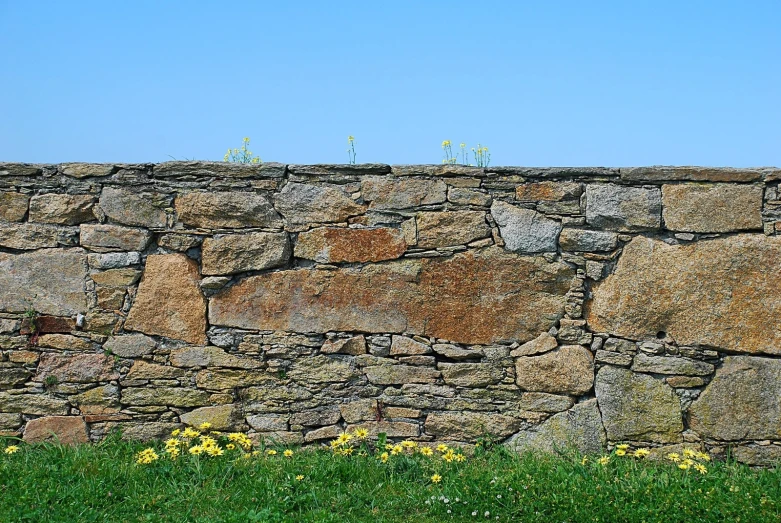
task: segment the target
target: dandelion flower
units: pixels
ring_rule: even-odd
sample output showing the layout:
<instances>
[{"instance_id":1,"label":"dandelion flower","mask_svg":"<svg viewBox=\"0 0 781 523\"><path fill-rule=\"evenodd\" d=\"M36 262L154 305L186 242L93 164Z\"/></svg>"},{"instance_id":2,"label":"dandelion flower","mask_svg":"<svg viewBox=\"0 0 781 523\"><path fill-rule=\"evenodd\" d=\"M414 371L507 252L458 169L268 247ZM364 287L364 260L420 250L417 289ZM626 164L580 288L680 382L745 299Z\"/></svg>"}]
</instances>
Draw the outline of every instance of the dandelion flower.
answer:
<instances>
[{"instance_id":1,"label":"dandelion flower","mask_svg":"<svg viewBox=\"0 0 781 523\"><path fill-rule=\"evenodd\" d=\"M627 444L618 444L620 445L616 445L616 449L625 451L629 449L629 445Z\"/></svg>"},{"instance_id":2,"label":"dandelion flower","mask_svg":"<svg viewBox=\"0 0 781 523\"><path fill-rule=\"evenodd\" d=\"M603 456L598 459L598 463L603 466L607 465L609 463L610 459L610 457L608 456Z\"/></svg>"},{"instance_id":3,"label":"dandelion flower","mask_svg":"<svg viewBox=\"0 0 781 523\"><path fill-rule=\"evenodd\" d=\"M176 429L172 431L171 435L175 437L178 436L181 432L181 430L180 429Z\"/></svg>"},{"instance_id":4,"label":"dandelion flower","mask_svg":"<svg viewBox=\"0 0 781 523\"><path fill-rule=\"evenodd\" d=\"M200 434L201 433L189 427L187 427L181 434L183 438L191 439L199 436Z\"/></svg>"},{"instance_id":5,"label":"dandelion flower","mask_svg":"<svg viewBox=\"0 0 781 523\"><path fill-rule=\"evenodd\" d=\"M680 455L677 453L668 453L666 456L667 459L677 464L680 460Z\"/></svg>"},{"instance_id":6,"label":"dandelion flower","mask_svg":"<svg viewBox=\"0 0 781 523\"><path fill-rule=\"evenodd\" d=\"M458 462L462 462L466 461L466 457L462 454L456 454L455 457L455 461Z\"/></svg>"},{"instance_id":7,"label":"dandelion flower","mask_svg":"<svg viewBox=\"0 0 781 523\"><path fill-rule=\"evenodd\" d=\"M429 447L423 447L420 449L420 453L425 456L429 456L433 455L433 450Z\"/></svg>"},{"instance_id":8,"label":"dandelion flower","mask_svg":"<svg viewBox=\"0 0 781 523\"><path fill-rule=\"evenodd\" d=\"M227 443L229 444L226 444L226 449L229 450L235 450L236 447L235 444L231 443Z\"/></svg>"},{"instance_id":9,"label":"dandelion flower","mask_svg":"<svg viewBox=\"0 0 781 523\"><path fill-rule=\"evenodd\" d=\"M402 447L404 448L411 449L417 447L417 443L413 441L409 440L405 440L401 442Z\"/></svg>"},{"instance_id":10,"label":"dandelion flower","mask_svg":"<svg viewBox=\"0 0 781 523\"><path fill-rule=\"evenodd\" d=\"M7 454L11 454L15 453L19 451L19 447L15 445L10 445L4 449L4 452Z\"/></svg>"},{"instance_id":11,"label":"dandelion flower","mask_svg":"<svg viewBox=\"0 0 781 523\"><path fill-rule=\"evenodd\" d=\"M678 464L678 468L684 470L686 470L690 468L690 465L684 462L682 462Z\"/></svg>"},{"instance_id":12,"label":"dandelion flower","mask_svg":"<svg viewBox=\"0 0 781 523\"><path fill-rule=\"evenodd\" d=\"M697 454L694 450L687 448L683 450L683 456L687 458L692 458L696 457L696 453Z\"/></svg>"},{"instance_id":13,"label":"dandelion flower","mask_svg":"<svg viewBox=\"0 0 781 523\"><path fill-rule=\"evenodd\" d=\"M447 445L443 444L439 444L436 448L436 450L442 453L446 452L450 449L449 448Z\"/></svg>"},{"instance_id":14,"label":"dandelion flower","mask_svg":"<svg viewBox=\"0 0 781 523\"><path fill-rule=\"evenodd\" d=\"M349 143L353 143L354 142L354 138L351 134L349 137L348 135L348 141Z\"/></svg>"},{"instance_id":15,"label":"dandelion flower","mask_svg":"<svg viewBox=\"0 0 781 523\"><path fill-rule=\"evenodd\" d=\"M625 456L626 454L626 450L622 449L617 449L615 452L616 455L619 456Z\"/></svg>"},{"instance_id":16,"label":"dandelion flower","mask_svg":"<svg viewBox=\"0 0 781 523\"><path fill-rule=\"evenodd\" d=\"M304 475L298 475L295 477L296 481L302 481L304 479Z\"/></svg>"},{"instance_id":17,"label":"dandelion flower","mask_svg":"<svg viewBox=\"0 0 781 523\"><path fill-rule=\"evenodd\" d=\"M442 478L441 475L437 474L433 474L435 475L432 475L430 479L431 479L432 483L437 483L441 482Z\"/></svg>"},{"instance_id":18,"label":"dandelion flower","mask_svg":"<svg viewBox=\"0 0 781 523\"><path fill-rule=\"evenodd\" d=\"M588 463L589 459L587 456L584 456L581 460L581 465L586 465Z\"/></svg>"},{"instance_id":19,"label":"dandelion flower","mask_svg":"<svg viewBox=\"0 0 781 523\"><path fill-rule=\"evenodd\" d=\"M356 428L354 432L354 436L359 439L364 439L368 437L368 430L364 428Z\"/></svg>"},{"instance_id":20,"label":"dandelion flower","mask_svg":"<svg viewBox=\"0 0 781 523\"><path fill-rule=\"evenodd\" d=\"M380 456L379 458L382 463L386 463L388 461L389 457L389 456L388 452L383 452Z\"/></svg>"},{"instance_id":21,"label":"dandelion flower","mask_svg":"<svg viewBox=\"0 0 781 523\"><path fill-rule=\"evenodd\" d=\"M150 447L141 451L137 454L137 458L136 460L138 464L149 464L159 459L159 457L155 451Z\"/></svg>"},{"instance_id":22,"label":"dandelion flower","mask_svg":"<svg viewBox=\"0 0 781 523\"><path fill-rule=\"evenodd\" d=\"M266 449L266 455L271 456L273 456L277 454L277 451L272 449L268 449L267 451Z\"/></svg>"},{"instance_id":23,"label":"dandelion flower","mask_svg":"<svg viewBox=\"0 0 781 523\"><path fill-rule=\"evenodd\" d=\"M696 470L701 474L705 474L707 473L707 469L704 465L700 463L697 463L693 465L695 469Z\"/></svg>"},{"instance_id":24,"label":"dandelion flower","mask_svg":"<svg viewBox=\"0 0 781 523\"><path fill-rule=\"evenodd\" d=\"M641 449L636 449L633 454L635 458L642 458L646 457L650 454L650 450L647 448L639 448Z\"/></svg>"},{"instance_id":25,"label":"dandelion flower","mask_svg":"<svg viewBox=\"0 0 781 523\"><path fill-rule=\"evenodd\" d=\"M196 446L191 447L188 452L193 455L199 455L203 453L204 452L204 448L200 445L196 445Z\"/></svg>"},{"instance_id":26,"label":"dandelion flower","mask_svg":"<svg viewBox=\"0 0 781 523\"><path fill-rule=\"evenodd\" d=\"M403 451L403 447L402 447L399 445L394 445L391 450L391 455L395 455L399 454Z\"/></svg>"}]
</instances>

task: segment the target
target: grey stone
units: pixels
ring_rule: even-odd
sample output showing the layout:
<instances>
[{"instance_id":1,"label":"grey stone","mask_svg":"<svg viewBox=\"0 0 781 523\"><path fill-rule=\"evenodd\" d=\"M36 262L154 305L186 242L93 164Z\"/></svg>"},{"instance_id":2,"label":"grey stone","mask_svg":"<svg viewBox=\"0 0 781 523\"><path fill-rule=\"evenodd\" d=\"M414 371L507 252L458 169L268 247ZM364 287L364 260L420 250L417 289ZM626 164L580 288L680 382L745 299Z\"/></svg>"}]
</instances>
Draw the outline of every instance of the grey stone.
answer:
<instances>
[{"instance_id":1,"label":"grey stone","mask_svg":"<svg viewBox=\"0 0 781 523\"><path fill-rule=\"evenodd\" d=\"M236 178L240 179L247 178L279 178L285 176L285 165L273 162L266 162L258 164L246 164L230 162L200 161L172 161L154 165L154 177L159 178L182 177L208 178L213 177Z\"/></svg>"},{"instance_id":2,"label":"grey stone","mask_svg":"<svg viewBox=\"0 0 781 523\"><path fill-rule=\"evenodd\" d=\"M464 188L450 187L448 190L448 201L455 204L486 207L490 206L492 199L490 195L483 192Z\"/></svg>"},{"instance_id":3,"label":"grey stone","mask_svg":"<svg viewBox=\"0 0 781 523\"><path fill-rule=\"evenodd\" d=\"M92 210L95 198L91 195L85 195L55 194L51 193L34 196L30 199L29 218L30 222L36 222L67 225L75 225L95 219Z\"/></svg>"},{"instance_id":4,"label":"grey stone","mask_svg":"<svg viewBox=\"0 0 781 523\"><path fill-rule=\"evenodd\" d=\"M115 166L112 164L77 163L76 163L64 163L59 166L59 171L68 176L76 178L96 177L109 176L114 170Z\"/></svg>"},{"instance_id":5,"label":"grey stone","mask_svg":"<svg viewBox=\"0 0 781 523\"><path fill-rule=\"evenodd\" d=\"M141 388L133 387L128 387L121 390L121 404L126 405L144 406L151 405L157 405L179 407L195 407L204 406L209 403L209 393L205 391L180 387L145 387Z\"/></svg>"},{"instance_id":6,"label":"grey stone","mask_svg":"<svg viewBox=\"0 0 781 523\"><path fill-rule=\"evenodd\" d=\"M94 254L89 254L88 259L90 267L97 269L112 269L125 267L142 263L141 262L141 256L139 252L115 252L117 253Z\"/></svg>"},{"instance_id":7,"label":"grey stone","mask_svg":"<svg viewBox=\"0 0 781 523\"><path fill-rule=\"evenodd\" d=\"M113 336L108 339L104 345L103 348L113 354L125 358L135 358L153 353L156 346L155 340L143 334L127 334L119 336Z\"/></svg>"},{"instance_id":8,"label":"grey stone","mask_svg":"<svg viewBox=\"0 0 781 523\"><path fill-rule=\"evenodd\" d=\"M508 436L517 430L521 424L521 420L517 418L500 414L473 412L433 412L428 414L425 423L425 430L426 434L459 441L470 442L476 442L480 437L491 436L501 438Z\"/></svg>"},{"instance_id":9,"label":"grey stone","mask_svg":"<svg viewBox=\"0 0 781 523\"><path fill-rule=\"evenodd\" d=\"M564 228L560 234L559 241L562 249L570 251L592 252L611 251L617 246L618 234L613 232L582 229Z\"/></svg>"},{"instance_id":10,"label":"grey stone","mask_svg":"<svg viewBox=\"0 0 781 523\"><path fill-rule=\"evenodd\" d=\"M523 344L509 353L511 357L527 356L531 356L548 352L558 347L558 343L556 338L548 333L543 333L536 338Z\"/></svg>"},{"instance_id":11,"label":"grey stone","mask_svg":"<svg viewBox=\"0 0 781 523\"><path fill-rule=\"evenodd\" d=\"M190 249L196 247L202 243L203 238L198 236L179 234L164 234L159 237L157 242L159 247L179 252L185 252Z\"/></svg>"},{"instance_id":12,"label":"grey stone","mask_svg":"<svg viewBox=\"0 0 781 523\"><path fill-rule=\"evenodd\" d=\"M660 188L629 187L612 184L589 184L586 188L586 220L589 225L610 230L625 231L639 231L657 229L661 226L661 215L662 205Z\"/></svg>"},{"instance_id":13,"label":"grey stone","mask_svg":"<svg viewBox=\"0 0 781 523\"><path fill-rule=\"evenodd\" d=\"M407 337L394 335L392 337L392 341L390 351L390 356L419 355L428 354L432 352L432 348L428 344L421 343Z\"/></svg>"},{"instance_id":14,"label":"grey stone","mask_svg":"<svg viewBox=\"0 0 781 523\"><path fill-rule=\"evenodd\" d=\"M682 357L658 356L650 356L641 352L634 359L632 370L636 372L641 372L676 375L701 376L712 374L714 367L712 364L705 362Z\"/></svg>"},{"instance_id":15,"label":"grey stone","mask_svg":"<svg viewBox=\"0 0 781 523\"><path fill-rule=\"evenodd\" d=\"M437 368L441 371L444 382L449 385L468 387L485 387L489 385L493 385L501 381L504 376L504 369L495 365L486 363L438 363Z\"/></svg>"},{"instance_id":16,"label":"grey stone","mask_svg":"<svg viewBox=\"0 0 781 523\"><path fill-rule=\"evenodd\" d=\"M433 383L441 376L440 372L430 368L398 364L400 365L383 365L366 367L364 371L370 383L380 385L399 385L415 383Z\"/></svg>"},{"instance_id":17,"label":"grey stone","mask_svg":"<svg viewBox=\"0 0 781 523\"><path fill-rule=\"evenodd\" d=\"M552 453L574 449L583 454L593 454L603 452L607 439L596 400L591 399L576 405L570 410L556 414L538 427L525 430L514 435L507 441L506 446L517 452L541 452Z\"/></svg>"},{"instance_id":18,"label":"grey stone","mask_svg":"<svg viewBox=\"0 0 781 523\"><path fill-rule=\"evenodd\" d=\"M595 388L596 397L608 437L612 441L647 441L663 443L672 443L682 441L683 426L680 401L673 389L660 380L647 375L634 373L626 369L608 366L604 366L597 374Z\"/></svg>"},{"instance_id":19,"label":"grey stone","mask_svg":"<svg viewBox=\"0 0 781 523\"><path fill-rule=\"evenodd\" d=\"M0 253L0 310L7 311L21 312L32 308L39 313L61 316L70 316L87 311L87 298L85 290L85 282L87 275L86 255L79 249L47 249L34 252L18 254Z\"/></svg>"},{"instance_id":20,"label":"grey stone","mask_svg":"<svg viewBox=\"0 0 781 523\"><path fill-rule=\"evenodd\" d=\"M137 193L124 189L105 187L100 196L99 205L103 212L112 220L122 224L136 226L158 228L166 227L166 214L164 210L154 205L153 201L158 196L146 193Z\"/></svg>"},{"instance_id":21,"label":"grey stone","mask_svg":"<svg viewBox=\"0 0 781 523\"><path fill-rule=\"evenodd\" d=\"M662 186L663 215L666 229L703 233L712 233L762 229L762 211L763 187L759 185L722 184L686 184L666 185Z\"/></svg>"},{"instance_id":22,"label":"grey stone","mask_svg":"<svg viewBox=\"0 0 781 523\"><path fill-rule=\"evenodd\" d=\"M290 243L286 233L276 233L254 232L245 234L217 235L212 238L206 238L203 243L202 250L202 274L207 275L233 274L241 272L267 269L283 265L289 260L291 253Z\"/></svg>"},{"instance_id":23,"label":"grey stone","mask_svg":"<svg viewBox=\"0 0 781 523\"><path fill-rule=\"evenodd\" d=\"M247 416L246 421L254 430L262 432L277 431L288 431L288 416L270 415L250 415L252 416Z\"/></svg>"},{"instance_id":24,"label":"grey stone","mask_svg":"<svg viewBox=\"0 0 781 523\"><path fill-rule=\"evenodd\" d=\"M114 225L100 224L83 224L80 229L80 244L88 249L102 251L143 251L149 243L151 239L151 233L144 229L126 227Z\"/></svg>"},{"instance_id":25,"label":"grey stone","mask_svg":"<svg viewBox=\"0 0 781 523\"><path fill-rule=\"evenodd\" d=\"M620 169L621 180L630 181L650 182L667 181L700 181L723 182L748 182L761 180L764 175L773 169L765 168L756 168L740 169L728 167L665 166L650 166L646 167L632 167Z\"/></svg>"},{"instance_id":26,"label":"grey stone","mask_svg":"<svg viewBox=\"0 0 781 523\"><path fill-rule=\"evenodd\" d=\"M68 402L66 400L53 397L47 394L12 394L5 392L0 392L0 411L7 413L19 413L38 416L55 415L68 415L70 410Z\"/></svg>"},{"instance_id":27,"label":"grey stone","mask_svg":"<svg viewBox=\"0 0 781 523\"><path fill-rule=\"evenodd\" d=\"M434 352L446 358L454 360L463 360L468 359L481 358L484 354L483 350L476 347L462 348L455 345L447 344L434 344L433 347Z\"/></svg>"},{"instance_id":28,"label":"grey stone","mask_svg":"<svg viewBox=\"0 0 781 523\"><path fill-rule=\"evenodd\" d=\"M237 192L193 192L182 194L175 199L175 206L179 221L187 225L205 228L235 228L258 227L278 228L282 226L282 220L267 197L261 193Z\"/></svg>"},{"instance_id":29,"label":"grey stone","mask_svg":"<svg viewBox=\"0 0 781 523\"><path fill-rule=\"evenodd\" d=\"M499 227L502 238L505 243L505 248L513 252L524 253L554 252L558 249L557 242L561 227L561 223L547 218L543 215L532 210L519 207L500 201L494 201L491 207L491 213Z\"/></svg>"},{"instance_id":30,"label":"grey stone","mask_svg":"<svg viewBox=\"0 0 781 523\"><path fill-rule=\"evenodd\" d=\"M15 387L15 386L24 384L29 379L32 374L23 368L0 368L0 389L6 389Z\"/></svg>"},{"instance_id":31,"label":"grey stone","mask_svg":"<svg viewBox=\"0 0 781 523\"><path fill-rule=\"evenodd\" d=\"M633 356L630 354L619 353L606 350L596 350L595 360L600 363L604 363L612 365L628 367L633 362Z\"/></svg>"},{"instance_id":32,"label":"grey stone","mask_svg":"<svg viewBox=\"0 0 781 523\"><path fill-rule=\"evenodd\" d=\"M725 441L752 440L770 439L775 440L781 439L781 360L768 358L745 356L727 356L712 380L699 397L691 406L689 411L690 427L704 437Z\"/></svg>"},{"instance_id":33,"label":"grey stone","mask_svg":"<svg viewBox=\"0 0 781 523\"><path fill-rule=\"evenodd\" d=\"M535 392L524 392L518 404L518 408L525 411L550 412L561 412L572 408L574 404L574 399L568 396L556 395L547 393Z\"/></svg>"},{"instance_id":34,"label":"grey stone","mask_svg":"<svg viewBox=\"0 0 781 523\"><path fill-rule=\"evenodd\" d=\"M276 209L282 214L288 224L333 223L346 221L349 217L364 214L366 207L355 202L341 190L330 186L319 186L296 183L288 183L276 196L274 201Z\"/></svg>"}]
</instances>

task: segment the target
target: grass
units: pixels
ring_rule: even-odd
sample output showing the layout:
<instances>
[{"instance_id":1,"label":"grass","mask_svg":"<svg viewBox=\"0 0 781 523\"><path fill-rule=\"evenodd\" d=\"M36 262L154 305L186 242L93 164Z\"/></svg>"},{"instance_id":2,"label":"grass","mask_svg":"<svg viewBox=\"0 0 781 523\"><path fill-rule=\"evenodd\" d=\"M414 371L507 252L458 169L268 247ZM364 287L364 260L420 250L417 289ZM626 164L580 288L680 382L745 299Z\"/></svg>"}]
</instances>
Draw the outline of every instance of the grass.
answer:
<instances>
[{"instance_id":1,"label":"grass","mask_svg":"<svg viewBox=\"0 0 781 523\"><path fill-rule=\"evenodd\" d=\"M245 459L185 455L174 462L162 457L162 444L156 446L162 458L147 465L136 464L136 454L145 447L113 437L99 444L68 447L53 444L21 445L15 454L0 454L0 521L7 522L323 522L362 522L517 521L528 522L690 522L694 521L771 522L781 521L781 469L754 470L734 463L710 463L708 474L679 470L672 462L658 463L613 455L607 465L601 465L593 458L583 465L579 456L556 456L514 455L499 449L479 453L462 463L447 463L436 457L396 455L383 464L373 456L338 456L327 450L307 451L296 449L293 457L263 455ZM440 483L430 481L435 472L443 476Z\"/></svg>"}]
</instances>

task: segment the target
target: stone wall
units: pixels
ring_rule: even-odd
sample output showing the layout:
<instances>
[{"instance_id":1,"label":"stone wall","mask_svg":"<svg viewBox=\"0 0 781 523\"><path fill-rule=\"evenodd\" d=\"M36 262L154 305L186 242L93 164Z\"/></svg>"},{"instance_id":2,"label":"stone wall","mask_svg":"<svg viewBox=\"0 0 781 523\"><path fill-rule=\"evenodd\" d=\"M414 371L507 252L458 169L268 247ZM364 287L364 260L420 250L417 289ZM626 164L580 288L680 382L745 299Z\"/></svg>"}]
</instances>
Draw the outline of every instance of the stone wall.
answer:
<instances>
[{"instance_id":1,"label":"stone wall","mask_svg":"<svg viewBox=\"0 0 781 523\"><path fill-rule=\"evenodd\" d=\"M686 443L757 464L781 458L781 225L780 170L677 167L623 168L552 168L354 165L245 165L199 162L172 162L160 164L0 164L0 431L36 441L55 434L64 441L97 440L117 426L131 438L159 437L183 423L211 422L218 429L240 430L289 444L316 443L358 426L395 438L472 443L488 433L518 450L570 445L593 452L620 441L666 449Z\"/></svg>"}]
</instances>

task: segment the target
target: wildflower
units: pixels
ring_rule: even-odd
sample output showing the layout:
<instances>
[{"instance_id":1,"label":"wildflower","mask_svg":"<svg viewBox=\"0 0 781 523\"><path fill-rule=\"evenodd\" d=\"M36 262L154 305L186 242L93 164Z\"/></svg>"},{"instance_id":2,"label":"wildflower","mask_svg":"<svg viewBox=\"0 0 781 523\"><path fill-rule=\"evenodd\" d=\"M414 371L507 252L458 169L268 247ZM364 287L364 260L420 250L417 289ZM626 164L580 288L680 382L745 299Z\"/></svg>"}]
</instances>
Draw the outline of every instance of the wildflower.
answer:
<instances>
[{"instance_id":1,"label":"wildflower","mask_svg":"<svg viewBox=\"0 0 781 523\"><path fill-rule=\"evenodd\" d=\"M155 451L150 447L141 451L137 454L137 458L136 460L138 464L149 464L159 459L159 457Z\"/></svg>"},{"instance_id":2,"label":"wildflower","mask_svg":"<svg viewBox=\"0 0 781 523\"><path fill-rule=\"evenodd\" d=\"M199 425L199 429L203 431L205 431L209 430L212 426L212 424L208 422L204 422Z\"/></svg>"},{"instance_id":3,"label":"wildflower","mask_svg":"<svg viewBox=\"0 0 781 523\"><path fill-rule=\"evenodd\" d=\"M176 429L172 431L171 435L175 437L178 436L181 432L181 430L180 429Z\"/></svg>"},{"instance_id":4,"label":"wildflower","mask_svg":"<svg viewBox=\"0 0 781 523\"><path fill-rule=\"evenodd\" d=\"M433 474L435 475L432 475L430 479L431 479L432 483L437 483L441 482L442 477L438 474Z\"/></svg>"},{"instance_id":5,"label":"wildflower","mask_svg":"<svg viewBox=\"0 0 781 523\"><path fill-rule=\"evenodd\" d=\"M207 447L206 452L211 456L220 456L224 454L224 452L222 448L217 445Z\"/></svg>"},{"instance_id":6,"label":"wildflower","mask_svg":"<svg viewBox=\"0 0 781 523\"><path fill-rule=\"evenodd\" d=\"M292 457L294 453L293 452L292 450L288 449L286 449L283 453L284 456L288 458Z\"/></svg>"},{"instance_id":7,"label":"wildflower","mask_svg":"<svg viewBox=\"0 0 781 523\"><path fill-rule=\"evenodd\" d=\"M165 441L165 446L168 447L176 447L180 445L181 441L175 438L169 438L169 439Z\"/></svg>"},{"instance_id":8,"label":"wildflower","mask_svg":"<svg viewBox=\"0 0 781 523\"><path fill-rule=\"evenodd\" d=\"M183 438L190 439L197 437L201 434L197 431L189 427L187 427L181 434Z\"/></svg>"},{"instance_id":9,"label":"wildflower","mask_svg":"<svg viewBox=\"0 0 781 523\"><path fill-rule=\"evenodd\" d=\"M304 479L304 475L298 475L295 477L296 481L302 481Z\"/></svg>"},{"instance_id":10,"label":"wildflower","mask_svg":"<svg viewBox=\"0 0 781 523\"><path fill-rule=\"evenodd\" d=\"M199 455L203 453L204 452L204 448L200 445L196 445L196 446L191 447L188 452L193 455Z\"/></svg>"},{"instance_id":11,"label":"wildflower","mask_svg":"<svg viewBox=\"0 0 781 523\"><path fill-rule=\"evenodd\" d=\"M466 458L463 454L456 454L455 457L455 461L458 462L463 462L467 459Z\"/></svg>"},{"instance_id":12,"label":"wildflower","mask_svg":"<svg viewBox=\"0 0 781 523\"><path fill-rule=\"evenodd\" d=\"M386 463L388 461L389 457L389 456L388 452L383 452L380 456L380 458L379 458L382 463Z\"/></svg>"},{"instance_id":13,"label":"wildflower","mask_svg":"<svg viewBox=\"0 0 781 523\"><path fill-rule=\"evenodd\" d=\"M710 457L707 453L699 452L697 452L696 458L702 461L709 462L711 458Z\"/></svg>"},{"instance_id":14,"label":"wildflower","mask_svg":"<svg viewBox=\"0 0 781 523\"><path fill-rule=\"evenodd\" d=\"M277 454L277 451L272 449L268 449L267 451L266 449L266 455L271 456L273 456Z\"/></svg>"},{"instance_id":15,"label":"wildflower","mask_svg":"<svg viewBox=\"0 0 781 523\"><path fill-rule=\"evenodd\" d=\"M616 449L625 451L629 449L629 445L627 444L618 444L620 445L616 445Z\"/></svg>"},{"instance_id":16,"label":"wildflower","mask_svg":"<svg viewBox=\"0 0 781 523\"><path fill-rule=\"evenodd\" d=\"M433 450L429 447L423 447L420 449L420 453L425 456L429 456L433 455Z\"/></svg>"},{"instance_id":17,"label":"wildflower","mask_svg":"<svg viewBox=\"0 0 781 523\"><path fill-rule=\"evenodd\" d=\"M622 456L626 455L626 450L622 449L617 449L615 452L616 455L618 456Z\"/></svg>"},{"instance_id":18,"label":"wildflower","mask_svg":"<svg viewBox=\"0 0 781 523\"><path fill-rule=\"evenodd\" d=\"M348 135L348 143L352 144L354 142L354 138L351 134L349 137Z\"/></svg>"},{"instance_id":19,"label":"wildflower","mask_svg":"<svg viewBox=\"0 0 781 523\"><path fill-rule=\"evenodd\" d=\"M584 456L581 460L581 465L586 465L589 460L587 456Z\"/></svg>"},{"instance_id":20,"label":"wildflower","mask_svg":"<svg viewBox=\"0 0 781 523\"><path fill-rule=\"evenodd\" d=\"M388 450L392 450L394 446L393 444L389 443L388 442L385 446L385 449Z\"/></svg>"},{"instance_id":21,"label":"wildflower","mask_svg":"<svg viewBox=\"0 0 781 523\"><path fill-rule=\"evenodd\" d=\"M177 459L180 454L180 449L176 447L167 447L165 451L169 456L172 460L173 460Z\"/></svg>"},{"instance_id":22,"label":"wildflower","mask_svg":"<svg viewBox=\"0 0 781 523\"><path fill-rule=\"evenodd\" d=\"M19 448L19 447L15 445L11 445L7 447L6 447L4 451L7 454L12 454L18 452Z\"/></svg>"},{"instance_id":23,"label":"wildflower","mask_svg":"<svg viewBox=\"0 0 781 523\"><path fill-rule=\"evenodd\" d=\"M442 453L447 452L449 448L447 445L443 444L439 444L436 448L436 450Z\"/></svg>"},{"instance_id":24,"label":"wildflower","mask_svg":"<svg viewBox=\"0 0 781 523\"><path fill-rule=\"evenodd\" d=\"M368 437L368 430L364 428L356 428L354 432L354 436L359 439L364 439Z\"/></svg>"},{"instance_id":25,"label":"wildflower","mask_svg":"<svg viewBox=\"0 0 781 523\"><path fill-rule=\"evenodd\" d=\"M680 461L680 457L678 453L668 453L666 456L667 459L675 463L677 463Z\"/></svg>"},{"instance_id":26,"label":"wildflower","mask_svg":"<svg viewBox=\"0 0 781 523\"><path fill-rule=\"evenodd\" d=\"M598 459L598 463L603 466L607 465L609 463L610 459L610 457L608 456L603 456Z\"/></svg>"},{"instance_id":27,"label":"wildflower","mask_svg":"<svg viewBox=\"0 0 781 523\"><path fill-rule=\"evenodd\" d=\"M450 140L446 140L442 142L442 148L449 147L451 144Z\"/></svg>"},{"instance_id":28,"label":"wildflower","mask_svg":"<svg viewBox=\"0 0 781 523\"><path fill-rule=\"evenodd\" d=\"M409 440L405 440L401 442L402 447L404 448L411 449L417 447L417 443L413 441Z\"/></svg>"},{"instance_id":29,"label":"wildflower","mask_svg":"<svg viewBox=\"0 0 781 523\"><path fill-rule=\"evenodd\" d=\"M456 459L456 454L451 450L453 449L449 449L446 453L442 455L442 459L449 463Z\"/></svg>"},{"instance_id":30,"label":"wildflower","mask_svg":"<svg viewBox=\"0 0 781 523\"><path fill-rule=\"evenodd\" d=\"M650 450L646 448L639 448L641 449L636 449L633 454L635 458L642 458L646 457L650 454Z\"/></svg>"},{"instance_id":31,"label":"wildflower","mask_svg":"<svg viewBox=\"0 0 781 523\"><path fill-rule=\"evenodd\" d=\"M403 450L403 448L399 445L394 445L391 450L391 455L395 455L400 454Z\"/></svg>"},{"instance_id":32,"label":"wildflower","mask_svg":"<svg viewBox=\"0 0 781 523\"><path fill-rule=\"evenodd\" d=\"M235 444L231 443L227 443L229 444L226 444L226 449L229 450L235 450L236 447Z\"/></svg>"},{"instance_id":33,"label":"wildflower","mask_svg":"<svg viewBox=\"0 0 781 523\"><path fill-rule=\"evenodd\" d=\"M690 465L684 462L682 462L678 464L678 468L682 470L686 470L690 468Z\"/></svg>"},{"instance_id":34,"label":"wildflower","mask_svg":"<svg viewBox=\"0 0 781 523\"><path fill-rule=\"evenodd\" d=\"M692 458L696 457L696 453L697 454L694 450L687 448L683 450L683 456L687 458Z\"/></svg>"},{"instance_id":35,"label":"wildflower","mask_svg":"<svg viewBox=\"0 0 781 523\"><path fill-rule=\"evenodd\" d=\"M243 140L244 143L248 143L250 142L250 138L248 137L244 137Z\"/></svg>"},{"instance_id":36,"label":"wildflower","mask_svg":"<svg viewBox=\"0 0 781 523\"><path fill-rule=\"evenodd\" d=\"M341 450L341 454L345 456L347 456L353 454L354 450L354 448L352 447L346 447Z\"/></svg>"},{"instance_id":37,"label":"wildflower","mask_svg":"<svg viewBox=\"0 0 781 523\"><path fill-rule=\"evenodd\" d=\"M460 143L459 147L463 149L464 148L466 147L466 144L462 142L463 143Z\"/></svg>"},{"instance_id":38,"label":"wildflower","mask_svg":"<svg viewBox=\"0 0 781 523\"><path fill-rule=\"evenodd\" d=\"M254 456L258 456L260 455L260 451L256 450L254 451L252 451L251 455Z\"/></svg>"},{"instance_id":39,"label":"wildflower","mask_svg":"<svg viewBox=\"0 0 781 523\"><path fill-rule=\"evenodd\" d=\"M338 437L336 441L340 444L344 444L350 441L353 437L351 434L347 433L343 433L338 436Z\"/></svg>"}]
</instances>

